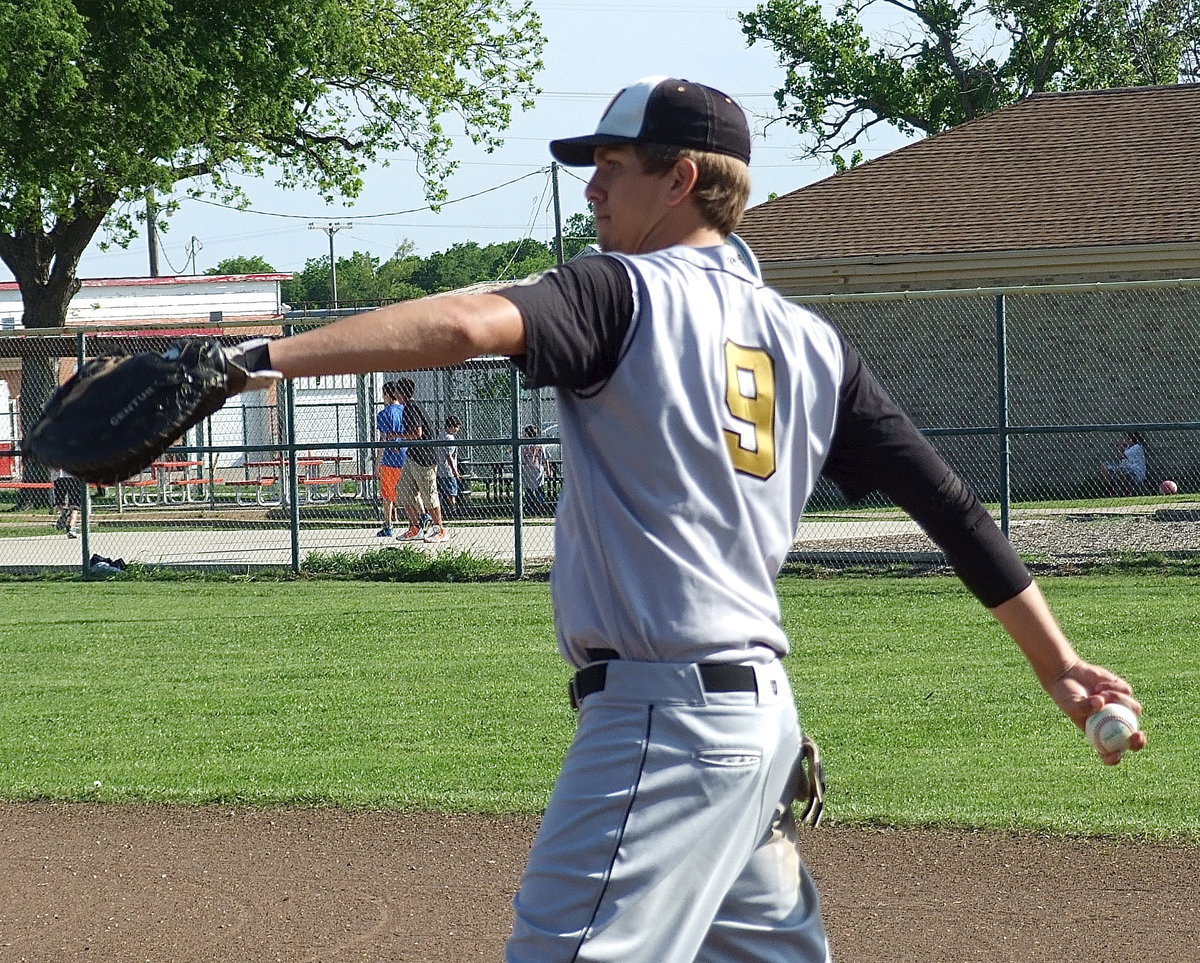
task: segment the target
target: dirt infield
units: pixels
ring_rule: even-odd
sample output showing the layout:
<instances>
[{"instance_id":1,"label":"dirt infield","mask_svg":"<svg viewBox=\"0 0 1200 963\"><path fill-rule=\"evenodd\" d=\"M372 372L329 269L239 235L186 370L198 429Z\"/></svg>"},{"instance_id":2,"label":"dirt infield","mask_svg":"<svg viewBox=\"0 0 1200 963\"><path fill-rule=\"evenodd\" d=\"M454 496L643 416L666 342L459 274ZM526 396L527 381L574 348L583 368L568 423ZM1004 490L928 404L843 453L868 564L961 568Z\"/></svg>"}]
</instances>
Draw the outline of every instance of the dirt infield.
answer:
<instances>
[{"instance_id":1,"label":"dirt infield","mask_svg":"<svg viewBox=\"0 0 1200 963\"><path fill-rule=\"evenodd\" d=\"M0 805L0 961L136 963L358 961L441 963L501 959L512 895L537 822L531 818L306 810L30 804ZM1197 847L968 832L886 831L828 827L805 834L805 855L824 895L826 915L838 963L1050 961L1096 958L1178 963L1197 959Z\"/></svg>"}]
</instances>

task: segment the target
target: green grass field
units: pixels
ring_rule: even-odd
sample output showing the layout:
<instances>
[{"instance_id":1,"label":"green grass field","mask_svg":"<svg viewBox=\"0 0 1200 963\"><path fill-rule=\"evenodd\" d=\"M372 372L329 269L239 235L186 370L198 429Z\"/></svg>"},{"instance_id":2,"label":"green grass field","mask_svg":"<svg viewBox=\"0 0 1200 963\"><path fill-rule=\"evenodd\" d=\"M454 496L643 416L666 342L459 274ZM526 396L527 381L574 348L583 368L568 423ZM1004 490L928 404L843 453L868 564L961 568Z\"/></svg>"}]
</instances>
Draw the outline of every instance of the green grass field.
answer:
<instances>
[{"instance_id":1,"label":"green grass field","mask_svg":"<svg viewBox=\"0 0 1200 963\"><path fill-rule=\"evenodd\" d=\"M564 692L569 673L556 651L546 583L397 584L321 581L17 582L0 584L0 799L278 803L496 812L537 812L543 806L574 725ZM807 724L824 746L832 788L829 818L838 822L1016 828L1200 838L1196 713L1200 579L1138 575L1044 579L1042 585L1082 653L1129 676L1146 705L1151 748L1114 769L1105 768L1037 686L1019 654L983 609L951 578L783 578L779 588L795 650L788 660Z\"/></svg>"}]
</instances>

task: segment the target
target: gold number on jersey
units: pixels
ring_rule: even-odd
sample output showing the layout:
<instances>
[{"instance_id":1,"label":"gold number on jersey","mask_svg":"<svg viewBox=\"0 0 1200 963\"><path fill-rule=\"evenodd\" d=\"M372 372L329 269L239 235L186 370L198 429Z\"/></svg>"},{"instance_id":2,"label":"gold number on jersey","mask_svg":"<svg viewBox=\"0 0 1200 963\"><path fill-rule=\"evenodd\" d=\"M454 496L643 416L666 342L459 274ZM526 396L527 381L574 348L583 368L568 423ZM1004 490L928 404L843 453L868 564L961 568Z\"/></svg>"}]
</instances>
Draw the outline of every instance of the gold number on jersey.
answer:
<instances>
[{"instance_id":1,"label":"gold number on jersey","mask_svg":"<svg viewBox=\"0 0 1200 963\"><path fill-rule=\"evenodd\" d=\"M745 444L746 433L725 429L724 434L735 470L762 479L770 478L776 467L775 430L775 403L776 387L773 359L764 349L741 346L727 340L725 344L726 374L726 404L733 418L753 427L753 448Z\"/></svg>"}]
</instances>

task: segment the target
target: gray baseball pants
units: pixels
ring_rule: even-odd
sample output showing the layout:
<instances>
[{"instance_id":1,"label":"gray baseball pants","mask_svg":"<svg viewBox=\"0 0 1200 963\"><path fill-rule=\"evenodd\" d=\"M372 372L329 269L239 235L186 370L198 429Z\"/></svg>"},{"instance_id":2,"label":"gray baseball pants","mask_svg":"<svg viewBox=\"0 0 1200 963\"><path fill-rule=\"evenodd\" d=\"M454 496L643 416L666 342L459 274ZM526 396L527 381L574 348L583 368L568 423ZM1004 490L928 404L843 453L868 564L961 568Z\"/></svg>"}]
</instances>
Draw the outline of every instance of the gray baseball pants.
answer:
<instances>
[{"instance_id":1,"label":"gray baseball pants","mask_svg":"<svg viewBox=\"0 0 1200 963\"><path fill-rule=\"evenodd\" d=\"M829 955L816 891L798 853L790 807L801 734L790 685L779 662L754 667L758 692L707 692L696 664L610 661L605 688L582 700L578 729L537 836L515 902L515 925L505 953L509 963L828 963Z\"/></svg>"}]
</instances>

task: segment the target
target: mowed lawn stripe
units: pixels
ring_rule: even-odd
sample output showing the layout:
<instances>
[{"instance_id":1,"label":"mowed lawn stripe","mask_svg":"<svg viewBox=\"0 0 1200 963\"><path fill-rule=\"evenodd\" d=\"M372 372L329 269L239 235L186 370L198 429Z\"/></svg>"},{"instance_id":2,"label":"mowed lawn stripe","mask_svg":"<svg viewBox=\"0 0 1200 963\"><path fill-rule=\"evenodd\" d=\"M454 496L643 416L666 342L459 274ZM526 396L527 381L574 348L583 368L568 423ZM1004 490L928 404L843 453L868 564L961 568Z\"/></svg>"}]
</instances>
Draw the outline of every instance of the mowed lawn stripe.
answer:
<instances>
[{"instance_id":1,"label":"mowed lawn stripe","mask_svg":"<svg viewBox=\"0 0 1200 963\"><path fill-rule=\"evenodd\" d=\"M556 652L549 589L544 582L389 584L346 581L10 582L0 586L5 615L0 654L0 798L304 804L484 812L537 812L543 807L575 722L564 695L569 672ZM1043 586L1081 652L1133 679L1144 702L1151 749L1114 770L1100 766L1078 732L1061 718L1003 632L955 580L947 578L783 578L778 586L795 651L787 660L806 723L824 746L831 781L830 818L841 822L1029 828L1068 832L1200 837L1195 733L1190 723L1198 686L1196 630L1200 579L1140 575L1045 579Z\"/></svg>"}]
</instances>

